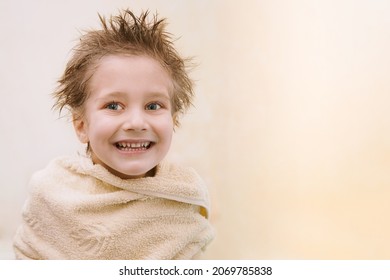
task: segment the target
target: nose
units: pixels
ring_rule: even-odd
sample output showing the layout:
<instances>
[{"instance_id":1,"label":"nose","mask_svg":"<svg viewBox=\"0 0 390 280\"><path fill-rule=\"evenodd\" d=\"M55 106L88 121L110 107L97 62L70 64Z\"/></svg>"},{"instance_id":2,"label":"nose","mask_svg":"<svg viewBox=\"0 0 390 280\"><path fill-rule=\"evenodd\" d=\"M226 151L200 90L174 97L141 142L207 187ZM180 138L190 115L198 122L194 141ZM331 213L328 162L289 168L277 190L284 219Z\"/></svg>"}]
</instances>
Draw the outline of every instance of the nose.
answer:
<instances>
[{"instance_id":1,"label":"nose","mask_svg":"<svg viewBox=\"0 0 390 280\"><path fill-rule=\"evenodd\" d=\"M147 123L145 114L142 110L136 109L132 109L127 112L127 114L124 114L123 124L122 126L124 130L128 130L139 131L147 130Z\"/></svg>"}]
</instances>

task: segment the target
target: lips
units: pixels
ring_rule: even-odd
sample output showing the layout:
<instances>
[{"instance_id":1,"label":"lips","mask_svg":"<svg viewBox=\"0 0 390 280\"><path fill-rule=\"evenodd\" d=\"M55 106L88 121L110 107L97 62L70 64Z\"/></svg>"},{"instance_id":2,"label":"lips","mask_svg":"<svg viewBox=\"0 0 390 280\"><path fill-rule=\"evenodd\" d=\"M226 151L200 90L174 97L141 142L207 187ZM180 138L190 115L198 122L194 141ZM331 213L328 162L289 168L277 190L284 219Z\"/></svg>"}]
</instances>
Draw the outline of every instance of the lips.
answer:
<instances>
[{"instance_id":1,"label":"lips","mask_svg":"<svg viewBox=\"0 0 390 280\"><path fill-rule=\"evenodd\" d=\"M120 141L115 143L116 148L122 151L140 151L149 149L152 144L152 142L148 141L144 141L140 142L140 141L135 142L127 141Z\"/></svg>"}]
</instances>

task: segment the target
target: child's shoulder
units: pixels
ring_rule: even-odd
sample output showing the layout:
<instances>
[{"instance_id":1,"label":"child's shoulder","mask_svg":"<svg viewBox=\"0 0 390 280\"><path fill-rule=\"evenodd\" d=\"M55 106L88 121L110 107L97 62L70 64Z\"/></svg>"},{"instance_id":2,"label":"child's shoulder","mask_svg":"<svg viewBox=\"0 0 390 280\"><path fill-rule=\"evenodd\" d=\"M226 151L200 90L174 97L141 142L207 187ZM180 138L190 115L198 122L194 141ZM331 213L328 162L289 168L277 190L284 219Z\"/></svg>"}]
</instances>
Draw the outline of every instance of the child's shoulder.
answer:
<instances>
[{"instance_id":1,"label":"child's shoulder","mask_svg":"<svg viewBox=\"0 0 390 280\"><path fill-rule=\"evenodd\" d=\"M190 179L194 180L195 179L201 180L201 178L195 169L191 167L186 165L173 162L163 161L163 162L159 164L157 173L167 174L171 174L173 176L181 177Z\"/></svg>"},{"instance_id":2,"label":"child's shoulder","mask_svg":"<svg viewBox=\"0 0 390 280\"><path fill-rule=\"evenodd\" d=\"M77 172L77 168L82 165L83 159L79 156L60 156L53 159L42 169L35 172L32 176L30 182L30 187L36 187L49 185L57 185L63 182L69 181L73 176L76 176Z\"/></svg>"}]
</instances>

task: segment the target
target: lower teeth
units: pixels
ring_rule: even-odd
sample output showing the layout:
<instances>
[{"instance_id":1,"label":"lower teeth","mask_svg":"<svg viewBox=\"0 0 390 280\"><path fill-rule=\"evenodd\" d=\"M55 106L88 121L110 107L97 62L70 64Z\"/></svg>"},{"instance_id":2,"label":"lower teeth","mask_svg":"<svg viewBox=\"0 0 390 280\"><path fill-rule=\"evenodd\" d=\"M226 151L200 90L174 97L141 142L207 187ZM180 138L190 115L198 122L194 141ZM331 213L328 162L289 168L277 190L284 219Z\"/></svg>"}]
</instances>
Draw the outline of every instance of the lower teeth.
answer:
<instances>
[{"instance_id":1,"label":"lower teeth","mask_svg":"<svg viewBox=\"0 0 390 280\"><path fill-rule=\"evenodd\" d=\"M141 150L146 150L146 148L145 147L141 147L139 148L119 148L122 150L127 150L125 151L134 150L132 151Z\"/></svg>"}]
</instances>

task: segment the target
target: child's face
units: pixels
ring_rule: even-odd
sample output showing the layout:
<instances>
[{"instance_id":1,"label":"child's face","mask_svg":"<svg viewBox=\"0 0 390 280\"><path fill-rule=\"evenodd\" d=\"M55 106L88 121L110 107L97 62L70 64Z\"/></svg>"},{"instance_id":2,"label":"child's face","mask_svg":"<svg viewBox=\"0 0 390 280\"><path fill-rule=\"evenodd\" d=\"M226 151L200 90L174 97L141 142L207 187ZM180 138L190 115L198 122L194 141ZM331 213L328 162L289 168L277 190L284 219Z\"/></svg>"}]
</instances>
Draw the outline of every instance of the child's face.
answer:
<instances>
[{"instance_id":1,"label":"child's face","mask_svg":"<svg viewBox=\"0 0 390 280\"><path fill-rule=\"evenodd\" d=\"M104 166L112 173L124 179L143 177L149 175L153 169L166 155L169 149L174 128L172 115L171 96L172 82L168 74L155 59L145 56L126 56L110 55L102 58L88 85L90 95L84 105L84 113L81 118L75 119L74 124L77 135L84 144L89 142L93 161Z\"/></svg>"}]
</instances>

